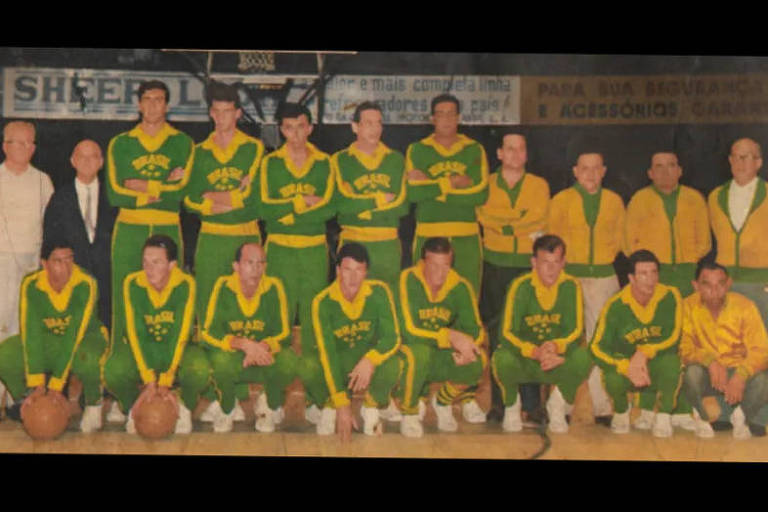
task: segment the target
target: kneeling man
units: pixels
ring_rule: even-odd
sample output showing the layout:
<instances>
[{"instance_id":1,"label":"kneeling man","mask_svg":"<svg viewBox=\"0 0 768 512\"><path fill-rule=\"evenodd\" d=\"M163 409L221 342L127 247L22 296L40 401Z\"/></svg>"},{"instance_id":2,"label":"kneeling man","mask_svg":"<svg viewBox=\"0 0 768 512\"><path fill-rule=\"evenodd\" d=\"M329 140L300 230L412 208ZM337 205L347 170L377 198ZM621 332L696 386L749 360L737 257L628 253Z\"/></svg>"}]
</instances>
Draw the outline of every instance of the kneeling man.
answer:
<instances>
[{"instance_id":1,"label":"kneeling man","mask_svg":"<svg viewBox=\"0 0 768 512\"><path fill-rule=\"evenodd\" d=\"M513 282L507 294L502 325L502 338L510 343L502 343L493 354L492 361L493 374L501 390L505 411L502 427L506 431L522 431L521 405L518 395L518 386L523 383L535 382L554 384L546 406L549 417L549 430L558 433L567 433L566 408L572 406L578 387L588 375L592 365L588 351L578 343L583 337L583 302L581 288L577 279L563 272L565 264L565 243L557 235L545 235L535 240L531 261L533 272L522 275Z\"/></svg>"}]
</instances>

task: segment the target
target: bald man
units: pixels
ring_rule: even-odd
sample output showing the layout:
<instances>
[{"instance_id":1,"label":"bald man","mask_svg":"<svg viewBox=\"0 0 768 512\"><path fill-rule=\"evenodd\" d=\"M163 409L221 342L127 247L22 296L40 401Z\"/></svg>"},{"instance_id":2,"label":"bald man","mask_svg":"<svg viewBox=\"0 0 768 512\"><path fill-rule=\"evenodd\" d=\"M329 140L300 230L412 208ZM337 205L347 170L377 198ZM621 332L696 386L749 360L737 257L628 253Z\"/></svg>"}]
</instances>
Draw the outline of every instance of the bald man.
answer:
<instances>
[{"instance_id":1,"label":"bald man","mask_svg":"<svg viewBox=\"0 0 768 512\"><path fill-rule=\"evenodd\" d=\"M65 234L73 246L75 263L96 278L99 292L98 317L105 326L109 327L111 318L111 304L110 255L111 235L117 209L108 204L103 180L99 179L98 174L104 163L102 151L98 144L92 140L86 139L76 144L71 155L70 162L75 171L75 178L60 187L53 195L45 211L43 237L47 238L59 234Z\"/></svg>"}]
</instances>

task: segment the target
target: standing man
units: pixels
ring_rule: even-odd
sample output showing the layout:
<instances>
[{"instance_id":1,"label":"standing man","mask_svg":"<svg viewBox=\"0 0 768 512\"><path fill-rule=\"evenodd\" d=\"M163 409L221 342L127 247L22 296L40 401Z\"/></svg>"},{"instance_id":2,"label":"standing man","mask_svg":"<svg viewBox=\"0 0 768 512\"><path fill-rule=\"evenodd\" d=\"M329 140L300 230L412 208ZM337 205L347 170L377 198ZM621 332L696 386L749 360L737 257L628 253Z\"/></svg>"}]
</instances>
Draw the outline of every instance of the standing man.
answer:
<instances>
[{"instance_id":1,"label":"standing man","mask_svg":"<svg viewBox=\"0 0 768 512\"><path fill-rule=\"evenodd\" d=\"M46 238L41 251L42 269L25 277L21 286L19 315L21 323L21 334L10 337L0 344L0 377L16 401L21 402L31 388L33 396L49 392L66 407L66 400L62 392L71 372L78 377L83 384L86 406L80 425L81 431L92 432L102 427L102 394L101 371L108 344L105 330L95 313L98 292L96 281L76 265L71 244L59 233Z\"/></svg>"},{"instance_id":2,"label":"standing man","mask_svg":"<svg viewBox=\"0 0 768 512\"><path fill-rule=\"evenodd\" d=\"M64 232L73 245L75 264L95 277L98 286L98 317L103 325L109 327L111 323L111 274L110 261L111 237L117 209L109 205L103 180L99 179L98 174L104 162L101 150L96 142L87 139L79 142L73 150L70 161L76 173L75 179L56 190L46 208L44 220L44 238L54 237Z\"/></svg>"},{"instance_id":3,"label":"standing man","mask_svg":"<svg viewBox=\"0 0 768 512\"><path fill-rule=\"evenodd\" d=\"M406 170L408 174L408 200L416 205L416 227L413 251L413 261L421 257L421 247L429 237L448 237L455 254L455 271L468 281L476 295L480 291L482 267L482 251L475 207L484 204L488 197L488 164L484 148L480 143L458 133L460 114L459 99L449 94L441 94L431 101L431 121L434 127L433 134L409 146L406 155ZM463 413L466 420L477 424L485 421L485 414L479 407L474 397L474 389L469 389L464 398Z\"/></svg>"},{"instance_id":4,"label":"standing man","mask_svg":"<svg viewBox=\"0 0 768 512\"><path fill-rule=\"evenodd\" d=\"M651 424L654 437L670 437L672 433L671 414L675 406L680 382L681 363L678 351L682 325L682 301L677 288L658 283L659 260L650 251L640 250L629 256L630 269L629 284L607 302L601 314L590 348L597 363L603 370L606 388L613 401L614 413L611 423L611 430L619 435L630 431L630 408L626 393L638 390L641 394L641 402L656 404L658 394L658 412L654 415L652 410L642 409L640 422Z\"/></svg>"},{"instance_id":5,"label":"standing man","mask_svg":"<svg viewBox=\"0 0 768 512\"><path fill-rule=\"evenodd\" d=\"M210 294L217 279L232 272L231 256L242 244L252 242L260 244L261 240L258 223L258 181L256 177L264 151L264 144L259 140L248 136L237 129L237 122L242 115L237 89L227 84L212 82L209 87L209 113L214 122L214 130L206 140L196 146L191 176L184 201L186 207L200 216L201 224L195 255L195 277L197 285L197 313L201 324L206 317L205 312Z\"/></svg>"},{"instance_id":6,"label":"standing man","mask_svg":"<svg viewBox=\"0 0 768 512\"><path fill-rule=\"evenodd\" d=\"M692 282L697 262L711 250L711 238L706 201L700 192L679 183L683 170L679 164L677 156L674 152L656 152L651 159L651 165L647 172L652 184L635 192L627 207L625 236L626 240L626 252L630 254L640 249L647 249L654 253L660 261L659 279L661 283L677 287L684 298L693 292Z\"/></svg>"},{"instance_id":7,"label":"standing man","mask_svg":"<svg viewBox=\"0 0 768 512\"><path fill-rule=\"evenodd\" d=\"M195 283L193 278L179 269L177 265L178 250L175 242L168 235L153 235L146 240L142 248L142 270L129 274L124 282L122 300L126 322L126 338L113 340L111 352L104 369L104 380L108 389L117 399L123 412L128 414L126 432L136 433L132 409L137 401L142 401L156 393L179 405L175 433L188 433L192 431L191 410L195 408L199 395L209 385L210 367L203 349L196 345L187 346L193 324L195 297ZM182 401L178 402L171 390L177 377L177 369Z\"/></svg>"},{"instance_id":8,"label":"standing man","mask_svg":"<svg viewBox=\"0 0 768 512\"><path fill-rule=\"evenodd\" d=\"M262 213L266 223L267 241L266 247L267 263L271 275L279 278L284 283L288 304L289 320L292 325L298 312L301 334L302 356L317 357L317 345L314 338L310 311L312 299L327 286L329 269L325 222L336 214L333 199L335 179L329 156L307 141L312 131L311 114L305 106L292 103L282 104L277 114L281 132L286 141L281 148L267 155L263 160L260 179ZM316 397L308 396L314 405L323 406Z\"/></svg>"},{"instance_id":9,"label":"standing man","mask_svg":"<svg viewBox=\"0 0 768 512\"><path fill-rule=\"evenodd\" d=\"M550 193L548 183L542 178L526 171L527 155L527 145L525 137L515 132L503 133L496 154L502 166L490 175L488 200L477 209L478 220L483 227L483 277L480 298L480 313L490 337L490 346L492 353L499 345L502 336L499 331L505 298L510 284L516 277L530 270L534 240L546 231ZM537 410L540 404L539 386L534 384L521 384L520 389L524 409L529 415ZM501 420L503 410L501 396L494 380L492 384L491 413Z\"/></svg>"},{"instance_id":10,"label":"standing man","mask_svg":"<svg viewBox=\"0 0 768 512\"><path fill-rule=\"evenodd\" d=\"M341 247L346 242L353 241L362 244L369 253L375 256L368 271L368 277L386 282L393 292L397 289L402 251L398 231L400 218L408 213L403 155L381 143L382 127L382 113L379 104L367 101L358 105L353 115L352 129L357 139L349 147L334 154L332 160L337 182L337 206L339 214L338 220L342 230L339 241Z\"/></svg>"},{"instance_id":11,"label":"standing man","mask_svg":"<svg viewBox=\"0 0 768 512\"><path fill-rule=\"evenodd\" d=\"M592 365L589 353L580 342L583 338L583 307L581 290L578 280L564 273L565 261L565 244L557 235L544 235L535 241L531 261L533 272L518 277L509 289L505 304L502 334L505 341L493 354L492 361L493 374L502 392L505 409L502 427L506 431L518 431L522 430L521 401L517 399L519 385L526 382L540 382L554 385L546 406L549 417L549 430L556 433L565 433L569 430L566 418L566 406L572 406L578 387L587 376Z\"/></svg>"},{"instance_id":12,"label":"standing man","mask_svg":"<svg viewBox=\"0 0 768 512\"><path fill-rule=\"evenodd\" d=\"M322 411L316 432L321 435L329 435L337 431L342 441L348 441L356 421L351 411L350 393L366 391L361 411L365 435L374 435L379 427L379 408L387 406L400 374L400 360L395 355L400 345L400 334L393 296L385 282L367 279L368 253L364 246L354 242L342 246L337 255L337 278L333 283L314 298L312 305L312 319L319 351L319 365L316 358L303 358L303 380L306 386L316 388L312 395L321 397L321 403L330 402Z\"/></svg>"},{"instance_id":13,"label":"standing man","mask_svg":"<svg viewBox=\"0 0 768 512\"><path fill-rule=\"evenodd\" d=\"M210 298L200 338L211 347L208 353L212 368L212 375L221 410L214 422L214 432L228 432L232 430L235 409L236 387L245 383L263 383L264 391L259 398L264 412L256 418L255 429L260 432L274 432L275 424L281 422L286 388L296 376L298 358L290 347L291 333L286 295L280 279L265 275L266 259L264 251L259 243L248 242L237 248L231 274L217 279Z\"/></svg>"},{"instance_id":14,"label":"standing man","mask_svg":"<svg viewBox=\"0 0 768 512\"><path fill-rule=\"evenodd\" d=\"M704 260L698 265L693 286L696 292L684 300L683 334L680 344L680 353L684 366L683 390L699 415L696 427L696 436L707 438L715 436L710 422L718 418L710 418L702 403L702 397L717 395L725 417L729 417L733 427L733 435L737 440L751 437L751 431L758 436L765 436L765 426L756 422L756 414L768 401L768 337L760 313L752 301L740 294L729 291L732 281L726 268L716 263Z\"/></svg>"},{"instance_id":15,"label":"standing man","mask_svg":"<svg viewBox=\"0 0 768 512\"><path fill-rule=\"evenodd\" d=\"M421 437L424 430L418 413L420 398L427 394L430 382L445 382L431 400L437 416L438 429L442 431L457 431L458 425L453 415L452 404L468 387L477 386L487 361L485 353L481 348L484 335L473 287L452 268L455 256L450 241L444 237L434 237L426 240L422 247L421 258L416 265L403 271L400 277L400 302L404 328L401 350L405 358L405 365L400 381L399 395L402 414L401 433L408 437Z\"/></svg>"},{"instance_id":16,"label":"standing man","mask_svg":"<svg viewBox=\"0 0 768 512\"><path fill-rule=\"evenodd\" d=\"M179 210L190 175L194 146L192 139L168 124L166 119L170 98L168 87L162 82L154 80L141 83L138 90L140 121L132 130L119 134L110 141L107 154L108 187L107 191L110 204L120 208L113 231L112 248L112 304L122 304L123 282L128 274L141 269L142 245L150 235L159 234L170 236L178 247L182 247ZM123 342L125 321L123 307L114 307L112 323L112 344Z\"/></svg>"},{"instance_id":17,"label":"standing man","mask_svg":"<svg viewBox=\"0 0 768 512\"><path fill-rule=\"evenodd\" d=\"M550 203L549 232L562 238L570 253L565 272L579 279L584 299L585 329L587 340L592 338L597 320L604 305L619 289L619 282L612 264L622 247L625 213L623 202L619 195L602 187L602 181L606 172L602 154L593 152L582 152L578 157L573 170L576 180L574 185L556 194ZM596 423L608 425L610 421L611 404L601 382L600 369L595 367L589 376L588 383Z\"/></svg>"},{"instance_id":18,"label":"standing man","mask_svg":"<svg viewBox=\"0 0 768 512\"><path fill-rule=\"evenodd\" d=\"M708 202L711 226L717 243L717 263L727 268L733 282L733 290L744 295L754 302L759 309L764 322L768 321L768 294L764 289L768 279L768 202L766 198L766 183L758 174L763 162L760 144L751 139L743 138L732 143L729 161L733 178L709 193Z\"/></svg>"}]
</instances>

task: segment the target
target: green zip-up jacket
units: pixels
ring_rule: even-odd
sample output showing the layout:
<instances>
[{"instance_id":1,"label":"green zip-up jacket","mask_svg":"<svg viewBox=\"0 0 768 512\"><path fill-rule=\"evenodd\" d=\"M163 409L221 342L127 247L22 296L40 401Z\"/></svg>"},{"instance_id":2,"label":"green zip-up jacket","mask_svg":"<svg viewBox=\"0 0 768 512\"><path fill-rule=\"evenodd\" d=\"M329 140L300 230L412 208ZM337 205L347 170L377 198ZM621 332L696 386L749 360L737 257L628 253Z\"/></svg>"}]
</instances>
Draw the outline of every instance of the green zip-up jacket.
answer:
<instances>
[{"instance_id":1,"label":"green zip-up jacket","mask_svg":"<svg viewBox=\"0 0 768 512\"><path fill-rule=\"evenodd\" d=\"M131 130L118 135L110 141L107 153L107 185L108 200L112 206L131 209L156 209L174 212L178 212L185 193L185 189L190 179L195 144L189 136L166 124L155 137L149 137L138 125ZM146 193L133 191L124 186L125 179L137 179L148 180L148 188ZM168 175L177 167L185 168L184 176L181 180L167 182ZM161 198L158 202L148 203L150 196Z\"/></svg>"},{"instance_id":2,"label":"green zip-up jacket","mask_svg":"<svg viewBox=\"0 0 768 512\"><path fill-rule=\"evenodd\" d=\"M184 201L186 207L200 216L201 221L225 224L238 224L258 219L259 214L258 207L259 199L257 175L264 151L264 146L261 141L236 130L234 135L227 148L223 149L216 145L213 133L203 142L195 146L195 153L191 176ZM203 193L208 192L229 192L233 210L226 213L212 214L213 201L202 198ZM247 176L246 185L241 185L242 180Z\"/></svg>"},{"instance_id":3,"label":"green zip-up jacket","mask_svg":"<svg viewBox=\"0 0 768 512\"><path fill-rule=\"evenodd\" d=\"M269 154L263 159L260 180L262 216L266 222L266 232L293 235L316 235L325 234L325 222L336 214L333 199L335 178L330 163L330 156L318 150L314 145L307 143L309 155L302 169L296 169L288 156L286 145ZM302 196L311 194L321 197L321 201L310 207L306 205Z\"/></svg>"},{"instance_id":4,"label":"green zip-up jacket","mask_svg":"<svg viewBox=\"0 0 768 512\"><path fill-rule=\"evenodd\" d=\"M677 351L682 331L682 301L677 288L658 283L647 306L641 306L631 294L631 285L627 285L607 302L603 308L590 345L591 352L601 364L614 366L619 373L628 375L629 361L636 350L643 352L650 360L660 352L670 350Z\"/></svg>"},{"instance_id":5,"label":"green zip-up jacket","mask_svg":"<svg viewBox=\"0 0 768 512\"><path fill-rule=\"evenodd\" d=\"M259 342L264 341L269 345L271 353L275 354L291 345L290 328L286 295L281 281L277 278L263 275L253 297L248 300L242 292L239 275L235 273L220 277L216 282L209 300L205 322L201 334L202 340L210 345L225 351L234 351L230 343L234 337L242 337Z\"/></svg>"},{"instance_id":6,"label":"green zip-up jacket","mask_svg":"<svg viewBox=\"0 0 768 512\"><path fill-rule=\"evenodd\" d=\"M417 203L416 216L417 222L476 222L475 206L483 205L487 201L489 172L485 150L481 144L459 133L458 140L449 148L445 148L434 140L433 134L409 146L406 155L406 170L419 169L431 179L424 181L408 181L408 201ZM466 175L472 178L472 186L462 189L455 189L450 186L450 175Z\"/></svg>"},{"instance_id":7,"label":"green zip-up jacket","mask_svg":"<svg viewBox=\"0 0 768 512\"><path fill-rule=\"evenodd\" d=\"M405 183L404 160L402 154L380 143L372 155L367 155L356 148L354 144L334 154L331 161L336 177L336 199L339 215L338 221L341 226L370 227L398 227L400 218L408 213L408 204L406 200L407 187ZM396 197L390 202L385 202L384 197L385 192L393 193Z\"/></svg>"},{"instance_id":8,"label":"green zip-up jacket","mask_svg":"<svg viewBox=\"0 0 768 512\"><path fill-rule=\"evenodd\" d=\"M318 351L323 372L332 402L337 408L350 403L345 384L347 376L342 373L341 353L350 352L369 359L376 367L393 355L400 346L401 338L392 293L384 282L376 280L365 280L353 301L348 301L342 294L338 279L314 297L311 309L313 327L318 347Z\"/></svg>"},{"instance_id":9,"label":"green zip-up jacket","mask_svg":"<svg viewBox=\"0 0 768 512\"><path fill-rule=\"evenodd\" d=\"M66 383L75 353L86 332L99 327L97 316L93 314L98 297L96 280L80 269L77 265L73 265L72 275L59 294L51 288L45 269L27 275L22 282L20 300L20 332L24 356L24 370L28 387L37 387L45 384L46 354L52 346L60 346L57 357L52 363L51 374L47 387L52 390L61 391Z\"/></svg>"},{"instance_id":10,"label":"green zip-up jacket","mask_svg":"<svg viewBox=\"0 0 768 512\"><path fill-rule=\"evenodd\" d=\"M424 263L420 260L416 265L403 271L400 276L400 292L401 310L404 327L403 339L405 344L418 343L428 343L443 349L451 348L448 333L450 329L462 332L474 338L475 344L479 346L483 340L483 328L472 287L467 280L451 269L442 287L433 298L423 272Z\"/></svg>"},{"instance_id":11,"label":"green zip-up jacket","mask_svg":"<svg viewBox=\"0 0 768 512\"><path fill-rule=\"evenodd\" d=\"M581 288L577 279L561 271L556 282L550 287L545 286L535 271L522 275L513 281L508 291L504 309L502 335L509 343L525 357L532 358L535 349L548 341L553 341L556 345L558 354L565 354L583 336L583 302Z\"/></svg>"},{"instance_id":12,"label":"green zip-up jacket","mask_svg":"<svg viewBox=\"0 0 768 512\"><path fill-rule=\"evenodd\" d=\"M144 270L129 274L125 279L123 289L126 320L126 333L143 383L157 382L161 386L171 387L173 382L191 331L195 299L195 281L191 276L173 266L169 280L164 289L159 292L150 284Z\"/></svg>"}]
</instances>

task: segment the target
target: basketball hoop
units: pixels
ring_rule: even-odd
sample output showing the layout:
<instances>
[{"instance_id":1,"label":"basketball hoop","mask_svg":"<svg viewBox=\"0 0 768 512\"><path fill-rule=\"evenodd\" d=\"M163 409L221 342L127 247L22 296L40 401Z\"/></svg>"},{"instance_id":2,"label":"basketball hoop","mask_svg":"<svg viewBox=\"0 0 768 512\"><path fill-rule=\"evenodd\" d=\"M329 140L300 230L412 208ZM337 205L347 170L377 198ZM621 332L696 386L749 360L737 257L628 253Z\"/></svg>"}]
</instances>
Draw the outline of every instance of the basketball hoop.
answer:
<instances>
[{"instance_id":1,"label":"basketball hoop","mask_svg":"<svg viewBox=\"0 0 768 512\"><path fill-rule=\"evenodd\" d=\"M275 70L275 65L274 52L270 51L241 51L239 54L239 59L238 68L240 72L273 71Z\"/></svg>"}]
</instances>

